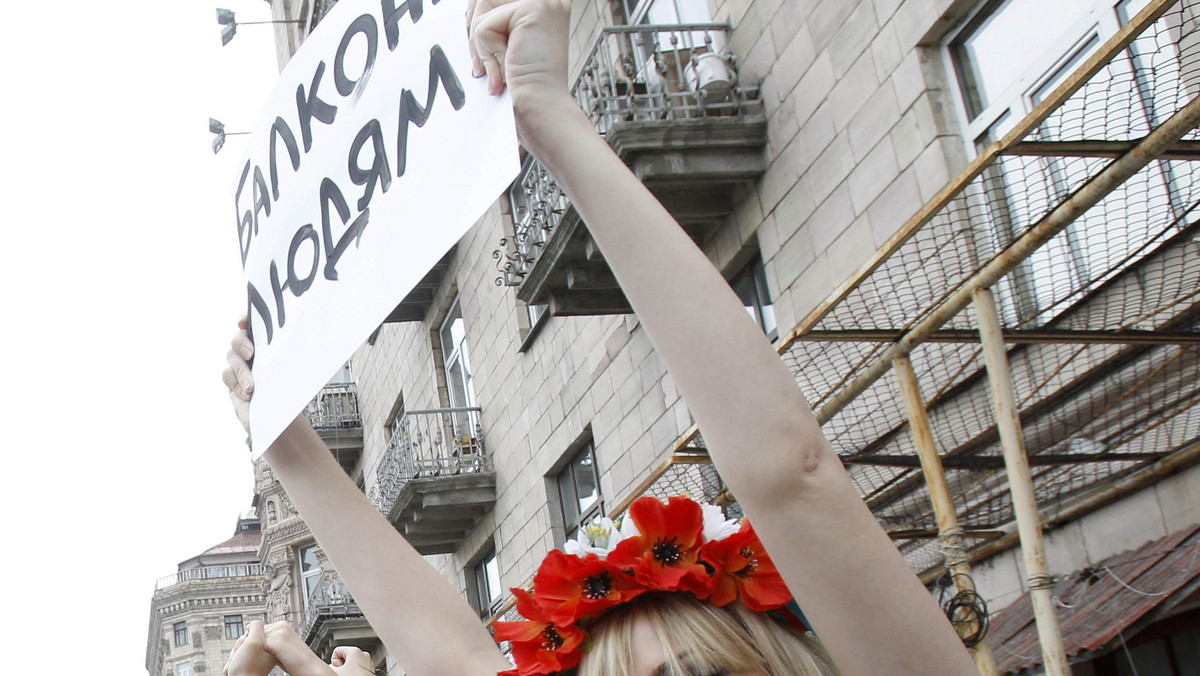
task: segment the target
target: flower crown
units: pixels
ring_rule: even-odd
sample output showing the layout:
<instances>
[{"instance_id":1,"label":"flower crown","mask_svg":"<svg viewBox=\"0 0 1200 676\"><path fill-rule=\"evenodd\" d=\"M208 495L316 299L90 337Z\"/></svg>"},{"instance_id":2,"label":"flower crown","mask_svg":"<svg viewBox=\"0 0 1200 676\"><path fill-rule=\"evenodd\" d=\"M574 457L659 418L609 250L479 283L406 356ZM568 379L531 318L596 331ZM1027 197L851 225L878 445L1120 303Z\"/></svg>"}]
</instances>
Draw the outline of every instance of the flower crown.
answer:
<instances>
[{"instance_id":1,"label":"flower crown","mask_svg":"<svg viewBox=\"0 0 1200 676\"><path fill-rule=\"evenodd\" d=\"M581 528L576 540L566 542L566 552L550 550L533 579L533 593L513 587L517 610L527 621L495 622L495 639L511 642L516 667L497 676L537 676L553 674L575 667L583 655L588 626L604 611L651 591L681 591L723 607L739 599L753 611L772 611L783 607L792 599L790 593L748 521L726 520L720 507L701 504L687 497L672 497L666 504L651 496L636 500L618 525L605 517Z\"/></svg>"}]
</instances>

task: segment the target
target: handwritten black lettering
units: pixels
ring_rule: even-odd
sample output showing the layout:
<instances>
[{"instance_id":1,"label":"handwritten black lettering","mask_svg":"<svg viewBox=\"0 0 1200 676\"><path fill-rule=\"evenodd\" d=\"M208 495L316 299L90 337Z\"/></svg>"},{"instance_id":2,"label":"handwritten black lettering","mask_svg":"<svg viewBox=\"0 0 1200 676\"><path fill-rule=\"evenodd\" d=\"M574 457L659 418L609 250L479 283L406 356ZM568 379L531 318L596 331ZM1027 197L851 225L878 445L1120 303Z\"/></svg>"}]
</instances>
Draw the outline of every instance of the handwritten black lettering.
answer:
<instances>
[{"instance_id":1,"label":"handwritten black lettering","mask_svg":"<svg viewBox=\"0 0 1200 676\"><path fill-rule=\"evenodd\" d=\"M279 201L277 157L277 140L283 139L285 147L288 151L293 171L298 171L300 164L300 156L295 137L291 129L282 117L277 116L270 130L270 160L269 169L273 199Z\"/></svg>"},{"instance_id":2,"label":"handwritten black lettering","mask_svg":"<svg viewBox=\"0 0 1200 676\"><path fill-rule=\"evenodd\" d=\"M314 118L325 124L332 124L336 117L337 108L320 99L316 94L325 68L325 63L321 60L316 69L307 95L302 84L297 87L296 97L297 111L300 123L303 146L306 153L311 149L312 143L311 123Z\"/></svg>"},{"instance_id":3,"label":"handwritten black lettering","mask_svg":"<svg viewBox=\"0 0 1200 676\"><path fill-rule=\"evenodd\" d=\"M406 13L410 15L413 24L418 23L423 14L423 0L407 0L396 7L394 0L381 0L381 7L384 24L385 34L389 51L394 51L398 45L399 39L399 21Z\"/></svg>"},{"instance_id":4,"label":"handwritten black lettering","mask_svg":"<svg viewBox=\"0 0 1200 676\"><path fill-rule=\"evenodd\" d=\"M267 192L267 186L260 167L255 166L253 175L252 192L254 204L253 219L253 231L256 235L259 230L259 212L262 211L269 218L271 211L271 205L269 196Z\"/></svg>"},{"instance_id":5,"label":"handwritten black lettering","mask_svg":"<svg viewBox=\"0 0 1200 676\"><path fill-rule=\"evenodd\" d=\"M360 130L350 148L348 167L350 178L355 185L365 185L363 195L358 199L357 207L359 211L366 209L371 201L376 181L380 186L382 192L386 193L390 186L392 178L385 151L383 133L378 119L372 119ZM373 159L369 167L363 168L359 162L362 150L368 139L372 141Z\"/></svg>"},{"instance_id":6,"label":"handwritten black lettering","mask_svg":"<svg viewBox=\"0 0 1200 676\"><path fill-rule=\"evenodd\" d=\"M409 122L423 128L430 115L436 96L439 80L444 88L452 106L456 110L461 109L465 103L465 92L455 72L441 46L435 44L430 51L430 61L426 105L422 107L410 90L404 89L401 94L397 142L396 177L402 177L406 169L406 153Z\"/></svg>"},{"instance_id":7,"label":"handwritten black lettering","mask_svg":"<svg viewBox=\"0 0 1200 676\"><path fill-rule=\"evenodd\" d=\"M288 283L293 293L298 297L307 291L315 278L319 266L320 252L321 247L318 235L311 224L306 224L299 229L292 238L288 254ZM298 277L296 271L296 260L300 247L305 241L310 241L313 248L312 262L308 274L303 277Z\"/></svg>"},{"instance_id":8,"label":"handwritten black lettering","mask_svg":"<svg viewBox=\"0 0 1200 676\"><path fill-rule=\"evenodd\" d=\"M252 211L248 209L238 215L240 199L252 166L251 162L247 160L240 177L235 194L235 216L238 221L238 227L239 245L243 266L245 265L254 231Z\"/></svg>"},{"instance_id":9,"label":"handwritten black lettering","mask_svg":"<svg viewBox=\"0 0 1200 676\"><path fill-rule=\"evenodd\" d=\"M352 240L357 245L367 224L369 210L363 210L354 221L350 224L335 244L333 239L329 205L335 207L342 223L346 224L350 218L350 212L346 201L341 191L331 179L324 178L320 187L320 195L322 219L322 230L326 259L323 274L326 279L333 281L338 280L337 264Z\"/></svg>"},{"instance_id":10,"label":"handwritten black lettering","mask_svg":"<svg viewBox=\"0 0 1200 676\"><path fill-rule=\"evenodd\" d=\"M354 20L346 30L335 55L334 64L334 76L336 89L341 96L346 97L357 91L361 91L368 81L376 58L378 46L378 27L374 16L370 14L363 14ZM367 38L367 50L362 71L358 79L351 80L345 73L345 61L347 50L354 36L361 33Z\"/></svg>"}]
</instances>

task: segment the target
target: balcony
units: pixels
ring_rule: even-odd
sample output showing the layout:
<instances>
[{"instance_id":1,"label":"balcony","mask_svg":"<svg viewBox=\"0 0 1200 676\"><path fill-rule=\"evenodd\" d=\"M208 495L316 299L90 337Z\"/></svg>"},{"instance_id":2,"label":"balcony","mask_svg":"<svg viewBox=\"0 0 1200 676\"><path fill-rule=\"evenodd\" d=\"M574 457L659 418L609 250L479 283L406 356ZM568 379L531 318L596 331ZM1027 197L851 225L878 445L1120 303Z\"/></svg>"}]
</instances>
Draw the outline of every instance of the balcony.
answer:
<instances>
[{"instance_id":1,"label":"balcony","mask_svg":"<svg viewBox=\"0 0 1200 676\"><path fill-rule=\"evenodd\" d=\"M237 578L261 578L263 573L261 564L254 563L252 564L240 564L221 566L208 566L181 570L174 574L162 577L155 581L155 593L182 583L197 580L230 581Z\"/></svg>"},{"instance_id":2,"label":"balcony","mask_svg":"<svg viewBox=\"0 0 1200 676\"><path fill-rule=\"evenodd\" d=\"M418 552L424 555L454 552L479 520L494 505L496 497L495 478L490 457L484 449L480 422L481 408L447 408L405 412L378 467L376 480L369 492L369 498Z\"/></svg>"},{"instance_id":3,"label":"balcony","mask_svg":"<svg viewBox=\"0 0 1200 676\"><path fill-rule=\"evenodd\" d=\"M367 651L375 650L379 643L378 638L363 615L356 602L336 572L331 570L321 572L318 582L306 601L304 615L298 633L313 650L324 659L328 660L334 648L346 645L352 645Z\"/></svg>"},{"instance_id":4,"label":"balcony","mask_svg":"<svg viewBox=\"0 0 1200 676\"><path fill-rule=\"evenodd\" d=\"M303 411L304 415L337 458L342 467L349 473L353 471L361 457L363 446L362 421L358 406L355 384L350 382L328 384L312 399Z\"/></svg>"},{"instance_id":5,"label":"balcony","mask_svg":"<svg viewBox=\"0 0 1200 676\"><path fill-rule=\"evenodd\" d=\"M735 56L727 47L731 28L725 24L607 26L590 52L573 90L574 97L609 144L695 241L701 241L733 211L738 192L762 175L767 165L764 153L767 126L757 89L739 84ZM551 314L566 316L627 313L631 311L612 274L573 206L547 171L530 156L510 192L515 225L514 238L503 240L493 256L499 263L501 284L517 287L517 296L531 305L548 305Z\"/></svg>"},{"instance_id":6,"label":"balcony","mask_svg":"<svg viewBox=\"0 0 1200 676\"><path fill-rule=\"evenodd\" d=\"M388 316L383 322L387 323L398 323L424 320L436 292L449 265L456 248L455 246L441 258L425 275Z\"/></svg>"}]
</instances>

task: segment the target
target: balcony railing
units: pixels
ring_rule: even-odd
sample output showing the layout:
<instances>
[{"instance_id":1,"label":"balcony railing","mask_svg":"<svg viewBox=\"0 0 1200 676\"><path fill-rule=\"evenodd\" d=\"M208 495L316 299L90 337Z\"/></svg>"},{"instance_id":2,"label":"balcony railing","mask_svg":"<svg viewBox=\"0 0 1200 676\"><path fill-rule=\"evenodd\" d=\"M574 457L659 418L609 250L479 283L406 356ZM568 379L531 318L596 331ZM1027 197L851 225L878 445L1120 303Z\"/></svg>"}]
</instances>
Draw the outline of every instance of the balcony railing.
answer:
<instances>
[{"instance_id":1,"label":"balcony railing","mask_svg":"<svg viewBox=\"0 0 1200 676\"><path fill-rule=\"evenodd\" d=\"M157 579L155 586L156 592L184 582L195 580L226 580L235 578L254 577L260 577L264 574L260 563L220 566L210 566L188 569Z\"/></svg>"},{"instance_id":2,"label":"balcony railing","mask_svg":"<svg viewBox=\"0 0 1200 676\"><path fill-rule=\"evenodd\" d=\"M384 515L389 515L405 483L417 478L483 473L491 471L491 461L484 448L480 421L481 409L477 407L464 408L445 408L405 412L391 439L378 470L376 482L370 493L370 498Z\"/></svg>"},{"instance_id":3,"label":"balcony railing","mask_svg":"<svg viewBox=\"0 0 1200 676\"><path fill-rule=\"evenodd\" d=\"M761 113L761 96L756 87L739 87L737 64L733 53L728 47L731 30L729 24L709 23L621 26L605 27L588 56L571 93L599 132L605 136L624 125L678 121L746 116ZM568 210L569 203L556 182L539 162L530 157L512 193L515 235L512 241L504 240L494 253L501 275L496 282L509 286L520 286L533 267L554 230ZM665 148L673 143L667 131L661 142Z\"/></svg>"},{"instance_id":4,"label":"balcony railing","mask_svg":"<svg viewBox=\"0 0 1200 676\"><path fill-rule=\"evenodd\" d=\"M311 400L302 413L316 430L341 429L361 427L361 420L354 383L337 383L324 386L315 398Z\"/></svg>"},{"instance_id":5,"label":"balcony railing","mask_svg":"<svg viewBox=\"0 0 1200 676\"><path fill-rule=\"evenodd\" d=\"M361 610L336 571L323 571L320 575L318 583L307 599L304 618L299 635L309 641L321 622L329 619L362 616Z\"/></svg>"},{"instance_id":6,"label":"balcony railing","mask_svg":"<svg viewBox=\"0 0 1200 676\"><path fill-rule=\"evenodd\" d=\"M727 47L731 32L730 25L719 23L687 23L605 27L590 53L572 92L599 132L605 134L621 122L737 115L759 110L760 99L757 93L744 91L738 87L736 65L733 53Z\"/></svg>"}]
</instances>

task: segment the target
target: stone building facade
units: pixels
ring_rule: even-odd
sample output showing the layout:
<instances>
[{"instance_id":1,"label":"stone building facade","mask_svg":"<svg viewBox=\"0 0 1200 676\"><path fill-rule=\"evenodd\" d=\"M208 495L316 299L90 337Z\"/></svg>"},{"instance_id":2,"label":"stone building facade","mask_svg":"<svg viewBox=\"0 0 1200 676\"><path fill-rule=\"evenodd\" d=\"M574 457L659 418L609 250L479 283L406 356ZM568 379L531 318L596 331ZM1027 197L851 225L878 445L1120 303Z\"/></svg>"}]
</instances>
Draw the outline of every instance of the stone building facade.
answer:
<instances>
[{"instance_id":1,"label":"stone building facade","mask_svg":"<svg viewBox=\"0 0 1200 676\"><path fill-rule=\"evenodd\" d=\"M1032 110L1045 88L1058 82L1148 3L1139 1L1079 0L1048 5L1030 0L575 0L571 23L571 75L577 97L626 160L676 216L739 294L768 337L779 340L800 323L1012 124ZM696 449L690 413L567 201L528 158L521 176L352 357L349 368L355 388L361 449L345 466L367 495L487 619L505 608L506 588L527 584L542 556L589 516L612 511L644 489L665 462ZM1194 468L1070 522L1052 535L1051 573L1063 576L1117 552L1200 522ZM263 545L264 562L280 580L268 585L271 617L299 617L299 536L282 536ZM1027 585L1016 548L977 564L980 593L999 611ZM332 3L274 0L275 17L303 21L275 29L281 67ZM290 532L283 497L260 466L260 510L275 500L279 526L267 517L266 534Z\"/></svg>"},{"instance_id":2,"label":"stone building facade","mask_svg":"<svg viewBox=\"0 0 1200 676\"><path fill-rule=\"evenodd\" d=\"M146 668L149 676L197 676L221 674L234 644L250 621L265 619L262 572L257 553L261 534L258 518L239 518L233 537L179 564L178 571L157 581L152 599L146 653Z\"/></svg>"}]
</instances>

